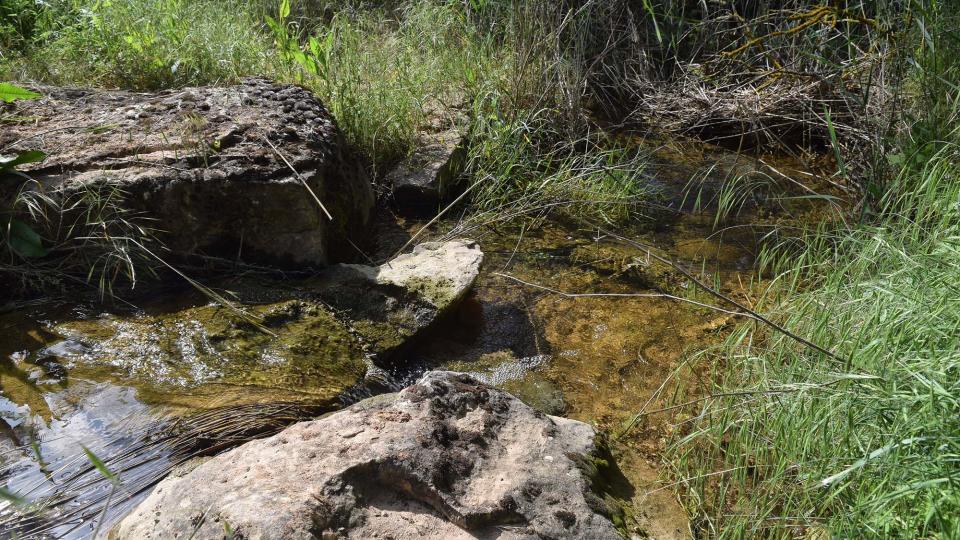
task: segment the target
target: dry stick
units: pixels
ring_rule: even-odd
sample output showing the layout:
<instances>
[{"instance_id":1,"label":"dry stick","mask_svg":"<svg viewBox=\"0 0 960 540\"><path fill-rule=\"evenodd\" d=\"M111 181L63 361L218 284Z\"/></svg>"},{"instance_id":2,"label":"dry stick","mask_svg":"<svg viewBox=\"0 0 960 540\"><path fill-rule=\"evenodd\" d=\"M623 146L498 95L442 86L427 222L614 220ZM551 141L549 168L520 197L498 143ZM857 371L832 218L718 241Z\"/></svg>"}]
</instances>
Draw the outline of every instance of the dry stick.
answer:
<instances>
[{"instance_id":1,"label":"dry stick","mask_svg":"<svg viewBox=\"0 0 960 540\"><path fill-rule=\"evenodd\" d=\"M284 162L310 194L323 212L330 221L333 221L333 217L325 207L319 198L306 181L272 142L265 136L263 138L273 150ZM369 262L373 263L372 259L349 238L346 238L347 242Z\"/></svg>"},{"instance_id":2,"label":"dry stick","mask_svg":"<svg viewBox=\"0 0 960 540\"><path fill-rule=\"evenodd\" d=\"M265 136L262 136L263 140L268 144L294 174L297 178L307 190L330 221L333 221L333 217L325 207L321 201L306 181L274 144Z\"/></svg>"},{"instance_id":3,"label":"dry stick","mask_svg":"<svg viewBox=\"0 0 960 540\"><path fill-rule=\"evenodd\" d=\"M755 311L705 284L688 271L671 260L654 253L652 248L598 227L603 234L644 251L650 256L670 266L683 275L704 291L717 298L734 306L741 311L741 315L747 314L777 331L802 344L817 351L838 362L848 364L847 360L841 358L824 348L792 332Z\"/></svg>"},{"instance_id":4,"label":"dry stick","mask_svg":"<svg viewBox=\"0 0 960 540\"><path fill-rule=\"evenodd\" d=\"M529 287L538 289L568 298L662 298L684 302L716 311L732 315L751 317L750 314L730 310L689 299L665 293L571 293L555 289L542 285L525 281L513 276L499 272L493 272L491 275L505 278Z\"/></svg>"},{"instance_id":5,"label":"dry stick","mask_svg":"<svg viewBox=\"0 0 960 540\"><path fill-rule=\"evenodd\" d=\"M526 224L521 229L517 243L514 248L510 256L503 266L500 271L502 272L506 270L512 262L519 248L526 230Z\"/></svg>"},{"instance_id":6,"label":"dry stick","mask_svg":"<svg viewBox=\"0 0 960 540\"><path fill-rule=\"evenodd\" d=\"M614 437L615 440L618 440L629 432L646 412L646 408L657 398L664 389L669 381L687 364L689 358L686 358L664 379L658 388L654 391L643 405L640 410L623 429L619 434Z\"/></svg>"},{"instance_id":7,"label":"dry stick","mask_svg":"<svg viewBox=\"0 0 960 540\"><path fill-rule=\"evenodd\" d=\"M241 317L258 329L276 338L276 334L264 326L259 318L247 312L216 292L194 280L176 268L154 253L137 240L131 238L130 241L136 245L146 253L156 259L162 264L185 280L197 290L220 303L236 313Z\"/></svg>"}]
</instances>

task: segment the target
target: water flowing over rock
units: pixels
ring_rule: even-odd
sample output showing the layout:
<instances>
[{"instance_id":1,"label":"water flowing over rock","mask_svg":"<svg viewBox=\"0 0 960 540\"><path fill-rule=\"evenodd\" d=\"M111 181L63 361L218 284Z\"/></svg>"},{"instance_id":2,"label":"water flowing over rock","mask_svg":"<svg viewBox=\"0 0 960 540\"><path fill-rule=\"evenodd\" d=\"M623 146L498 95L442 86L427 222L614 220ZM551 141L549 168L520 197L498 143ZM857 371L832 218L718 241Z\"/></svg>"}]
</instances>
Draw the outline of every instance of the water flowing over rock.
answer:
<instances>
[{"instance_id":1,"label":"water flowing over rock","mask_svg":"<svg viewBox=\"0 0 960 540\"><path fill-rule=\"evenodd\" d=\"M355 259L357 254L349 241L359 242L374 205L371 183L320 100L303 88L251 78L235 86L190 88L153 94L37 87L44 99L16 103L12 116L30 121L13 122L0 130L0 146L6 153L40 149L49 155L44 162L22 168L52 194L63 196L83 190L102 193L117 188L125 192L123 208L144 214L169 248L178 254L215 256L293 268Z\"/></svg>"},{"instance_id":2,"label":"water flowing over rock","mask_svg":"<svg viewBox=\"0 0 960 540\"><path fill-rule=\"evenodd\" d=\"M426 242L380 266L340 264L325 268L317 277L299 282L254 282L244 278L219 282L218 287L232 292L237 301L233 307L205 303L161 313L106 314L63 323L52 329L66 340L40 351L30 362L43 365L50 378L60 374L108 375L118 382L137 385L140 397L148 402L188 406L227 405L281 400L329 403L363 380L371 365L392 362L394 354L429 328L466 294L478 276L484 255L473 241Z\"/></svg>"},{"instance_id":3,"label":"water flowing over rock","mask_svg":"<svg viewBox=\"0 0 960 540\"><path fill-rule=\"evenodd\" d=\"M418 383L398 393L376 397L320 419L296 424L275 436L246 444L205 462L186 474L169 476L112 532L118 540L174 538L221 539L227 525L236 536L249 539L364 538L490 538L513 539L556 538L620 538L602 500L592 491L597 449L596 432L585 423L541 414L510 395L454 372L428 372Z\"/></svg>"}]
</instances>

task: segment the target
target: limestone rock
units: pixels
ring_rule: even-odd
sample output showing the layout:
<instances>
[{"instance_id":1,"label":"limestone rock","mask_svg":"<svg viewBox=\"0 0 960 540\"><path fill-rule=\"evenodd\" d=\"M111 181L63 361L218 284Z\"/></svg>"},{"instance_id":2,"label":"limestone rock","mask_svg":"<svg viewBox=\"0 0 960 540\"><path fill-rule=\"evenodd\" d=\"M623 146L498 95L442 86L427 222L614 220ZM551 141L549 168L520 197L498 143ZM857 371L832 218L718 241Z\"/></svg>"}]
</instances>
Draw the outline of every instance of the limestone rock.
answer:
<instances>
[{"instance_id":1,"label":"limestone rock","mask_svg":"<svg viewBox=\"0 0 960 540\"><path fill-rule=\"evenodd\" d=\"M475 242L468 240L455 240L444 242L427 242L416 246L411 253L401 255L378 267L349 264L336 265L323 271L309 287L326 303L349 314L353 327L368 345L369 351L379 359L384 359L430 325L460 300L472 286L479 274L484 255Z\"/></svg>"},{"instance_id":2,"label":"limestone rock","mask_svg":"<svg viewBox=\"0 0 960 540\"><path fill-rule=\"evenodd\" d=\"M5 124L0 133L0 147L9 153L40 149L49 155L45 161L21 168L52 193L64 196L86 190L102 192L118 187L125 193L123 207L153 219L149 225L161 231L161 238L175 253L211 255L278 266L297 267L355 259L355 252L347 240L358 241L373 208L373 190L361 164L349 149L327 110L313 94L303 88L252 78L234 86L185 88L153 94L35 87L45 98L15 103L9 117L29 119ZM330 220L319 207L310 190L332 215Z\"/></svg>"},{"instance_id":3,"label":"limestone rock","mask_svg":"<svg viewBox=\"0 0 960 540\"><path fill-rule=\"evenodd\" d=\"M414 215L434 213L438 211L440 204L452 198L456 177L461 171L466 152L465 139L462 133L456 129L450 129L435 133L425 133L420 135L417 146L411 156L386 175L386 183L392 190L393 201L401 212Z\"/></svg>"},{"instance_id":4,"label":"limestone rock","mask_svg":"<svg viewBox=\"0 0 960 540\"><path fill-rule=\"evenodd\" d=\"M376 397L320 419L296 424L275 436L246 444L201 464L186 475L166 478L112 533L114 538L143 540L176 538L221 539L227 523L237 536L248 539L373 538L417 539L496 538L504 539L573 538L611 539L620 538L599 497L591 491L590 464L597 450L594 430L584 423L540 414L510 395L480 383L466 375L449 372L428 372L418 383L398 393Z\"/></svg>"}]
</instances>

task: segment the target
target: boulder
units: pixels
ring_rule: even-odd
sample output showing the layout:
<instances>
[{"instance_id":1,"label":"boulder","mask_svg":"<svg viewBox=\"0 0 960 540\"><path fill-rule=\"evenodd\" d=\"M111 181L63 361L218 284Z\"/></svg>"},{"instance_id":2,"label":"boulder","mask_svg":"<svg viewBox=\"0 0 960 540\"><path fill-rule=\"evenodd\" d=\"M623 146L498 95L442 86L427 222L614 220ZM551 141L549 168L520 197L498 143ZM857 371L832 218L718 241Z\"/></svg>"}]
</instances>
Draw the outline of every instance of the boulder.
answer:
<instances>
[{"instance_id":1,"label":"boulder","mask_svg":"<svg viewBox=\"0 0 960 540\"><path fill-rule=\"evenodd\" d=\"M0 133L0 146L6 154L37 149L49 154L44 162L20 167L53 195L63 197L85 191L100 193L118 188L123 191L122 209L147 216L168 248L182 255L207 255L292 268L356 259L356 251L349 243L360 241L374 204L372 186L358 158L350 151L327 109L312 93L300 87L251 77L234 86L185 88L152 94L110 91L33 87L45 97L12 105L9 117L23 120L6 123Z\"/></svg>"},{"instance_id":2,"label":"boulder","mask_svg":"<svg viewBox=\"0 0 960 540\"><path fill-rule=\"evenodd\" d=\"M512 539L557 538L619 539L604 502L592 490L598 457L597 434L588 424L542 414L515 398L464 375L450 372L428 372L418 383L398 393L375 397L320 419L295 424L274 437L250 442L201 464L189 472L163 480L112 532L113 538L142 540L178 538L221 539L227 526L236 536L248 539L367 538L421 539L489 538Z\"/></svg>"},{"instance_id":3,"label":"boulder","mask_svg":"<svg viewBox=\"0 0 960 540\"><path fill-rule=\"evenodd\" d=\"M435 133L422 133L418 138L417 145L409 157L385 176L386 184L391 189L394 204L403 213L413 215L423 215L437 212L441 203L452 199L455 195L455 179L460 174L466 155L465 137L458 129L449 129Z\"/></svg>"}]
</instances>

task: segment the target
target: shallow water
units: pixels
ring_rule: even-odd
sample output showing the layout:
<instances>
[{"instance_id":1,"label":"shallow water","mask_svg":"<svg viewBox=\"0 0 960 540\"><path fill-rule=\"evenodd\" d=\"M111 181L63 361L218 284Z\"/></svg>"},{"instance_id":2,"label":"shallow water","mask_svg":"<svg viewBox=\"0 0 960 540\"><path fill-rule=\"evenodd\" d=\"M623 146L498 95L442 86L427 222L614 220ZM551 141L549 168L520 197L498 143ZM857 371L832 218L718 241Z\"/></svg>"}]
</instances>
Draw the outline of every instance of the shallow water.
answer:
<instances>
[{"instance_id":1,"label":"shallow water","mask_svg":"<svg viewBox=\"0 0 960 540\"><path fill-rule=\"evenodd\" d=\"M362 385L362 356L346 333L331 335L323 312L281 327L273 337L245 327L190 291L111 313L81 305L38 305L0 315L0 479L10 490L35 498L54 493L82 493L84 497L58 508L61 518L109 495L109 482L94 482L95 489L83 485L99 478L81 449L85 446L104 458L137 493L122 493L114 499L127 501L111 511L107 521L119 515L143 494L139 493L174 464L198 452L197 447L142 443L187 414L220 405L302 401L311 406L337 407L375 391ZM679 369L695 353L718 343L740 318L662 295L715 303L677 270L592 228L549 221L531 226L505 226L495 231L472 231L486 254L485 268L472 293L437 330L404 353L386 386L401 387L429 368L463 371L508 391L545 412L586 421L616 437L637 413L656 411L673 405L675 382L695 380L697 368ZM657 143L652 181L661 190L657 221L618 231L681 263L726 294L742 298L755 279L754 262L770 225L797 224L824 216L835 203L808 192L828 193L832 188L788 158L744 158L709 146ZM684 538L688 530L685 513L660 476L660 457L676 421L669 412L647 414L624 436L614 439L612 448L631 487L624 495L629 527L658 538ZM764 180L742 198L723 186L730 174L765 169ZM94 531L93 515L74 516L73 536L81 537ZM741 215L715 219L716 209L731 197ZM419 223L390 224L403 241ZM318 353L342 360L315 366ZM264 303L257 310L286 309L282 303ZM447 222L437 234L457 225Z\"/></svg>"}]
</instances>

